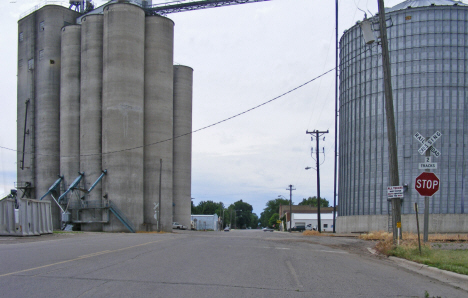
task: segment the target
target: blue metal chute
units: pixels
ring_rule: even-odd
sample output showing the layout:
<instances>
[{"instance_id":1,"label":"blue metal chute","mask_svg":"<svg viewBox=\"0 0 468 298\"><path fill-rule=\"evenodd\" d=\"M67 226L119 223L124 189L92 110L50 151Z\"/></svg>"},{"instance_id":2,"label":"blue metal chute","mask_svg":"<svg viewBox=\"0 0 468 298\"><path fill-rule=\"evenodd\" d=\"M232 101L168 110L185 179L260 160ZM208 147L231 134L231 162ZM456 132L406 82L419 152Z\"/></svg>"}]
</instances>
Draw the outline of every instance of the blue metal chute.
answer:
<instances>
[{"instance_id":1,"label":"blue metal chute","mask_svg":"<svg viewBox=\"0 0 468 298\"><path fill-rule=\"evenodd\" d=\"M65 196L71 191L75 189L78 184L79 184L82 179L84 175L84 172L81 172L79 176L75 179L66 191L59 197L57 201L60 203Z\"/></svg>"},{"instance_id":2,"label":"blue metal chute","mask_svg":"<svg viewBox=\"0 0 468 298\"><path fill-rule=\"evenodd\" d=\"M41 200L42 200L53 191L59 186L62 181L64 177L63 176L59 176L59 179L57 180L56 181L49 189L40 199Z\"/></svg>"},{"instance_id":3,"label":"blue metal chute","mask_svg":"<svg viewBox=\"0 0 468 298\"><path fill-rule=\"evenodd\" d=\"M91 192L100 181L107 173L107 170L103 170L105 171L102 171L102 173L99 177L93 184L89 189L87 192L89 192L87 193Z\"/></svg>"}]
</instances>

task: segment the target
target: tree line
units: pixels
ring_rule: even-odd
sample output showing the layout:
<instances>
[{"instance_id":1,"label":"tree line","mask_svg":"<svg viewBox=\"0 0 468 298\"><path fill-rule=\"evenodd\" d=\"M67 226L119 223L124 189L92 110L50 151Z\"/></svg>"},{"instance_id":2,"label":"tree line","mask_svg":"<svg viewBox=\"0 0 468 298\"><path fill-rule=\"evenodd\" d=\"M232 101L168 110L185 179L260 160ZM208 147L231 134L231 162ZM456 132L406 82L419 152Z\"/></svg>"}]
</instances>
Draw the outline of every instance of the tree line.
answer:
<instances>
[{"instance_id":1,"label":"tree line","mask_svg":"<svg viewBox=\"0 0 468 298\"><path fill-rule=\"evenodd\" d=\"M205 201L200 201L197 206L194 205L192 200L191 210L191 214L203 214L210 215L217 214L221 218L223 223L223 227L230 226L228 227L239 229L253 228L254 229L258 227L258 216L253 212L253 207L248 203L240 200L232 204L227 207L221 202Z\"/></svg>"},{"instance_id":2,"label":"tree line","mask_svg":"<svg viewBox=\"0 0 468 298\"><path fill-rule=\"evenodd\" d=\"M229 226L232 228L243 229L250 228L254 229L260 227L269 227L274 228L278 227L277 222L279 220L284 220L279 218L279 205L289 205L289 200L280 198L276 198L267 202L265 207L259 218L253 211L252 205L246 202L240 200L226 207L223 202L205 201L200 201L196 207L191 201L191 214L200 214L211 215L216 214L222 219L223 227ZM297 205L309 205L316 208L318 205L316 196L313 197L305 198ZM321 198L321 207L329 207L330 205L329 201L324 198Z\"/></svg>"},{"instance_id":3,"label":"tree line","mask_svg":"<svg viewBox=\"0 0 468 298\"><path fill-rule=\"evenodd\" d=\"M269 200L266 204L266 206L259 219L259 224L263 227L278 228L277 221L281 220L285 220L285 218L280 218L279 213L279 209L280 205L289 205L289 200L281 198L275 198L277 199ZM307 198L305 198L297 205L308 205L314 207L318 207L318 201L316 196ZM324 198L320 198L320 207L329 207L330 205L329 201ZM291 203L294 205L294 202Z\"/></svg>"}]
</instances>

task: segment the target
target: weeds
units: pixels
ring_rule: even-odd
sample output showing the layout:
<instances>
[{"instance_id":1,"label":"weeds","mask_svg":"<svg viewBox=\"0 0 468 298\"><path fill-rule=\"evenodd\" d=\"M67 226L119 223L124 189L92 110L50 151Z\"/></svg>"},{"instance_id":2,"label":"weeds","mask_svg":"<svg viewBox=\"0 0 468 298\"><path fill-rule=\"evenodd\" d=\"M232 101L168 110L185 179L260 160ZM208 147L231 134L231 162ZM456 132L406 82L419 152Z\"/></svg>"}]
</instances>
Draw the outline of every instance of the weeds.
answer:
<instances>
[{"instance_id":1,"label":"weeds","mask_svg":"<svg viewBox=\"0 0 468 298\"><path fill-rule=\"evenodd\" d=\"M468 234L432 234L428 236L430 242L464 242L468 241ZM388 232L382 231L374 231L367 234L363 234L359 236L360 239L367 240L386 240L393 237L393 234ZM419 236L415 233L403 232L402 235L403 240L413 240L417 241ZM420 236L422 240L422 233Z\"/></svg>"},{"instance_id":2,"label":"weeds","mask_svg":"<svg viewBox=\"0 0 468 298\"><path fill-rule=\"evenodd\" d=\"M462 274L468 275L468 251L459 249L447 251L445 250L432 249L429 243L425 244L421 243L421 254L419 250L417 238L417 234L404 233L399 246L394 245L392 233L380 231L359 236L361 239L370 240L379 240L375 247L378 252L383 255L392 256L403 258L423 264L445 270L451 271ZM453 242L455 241L459 242L466 241L466 235L442 235L434 234L429 237L429 240L435 242L442 242L446 241ZM436 246L442 246L443 244L437 243Z\"/></svg>"},{"instance_id":3,"label":"weeds","mask_svg":"<svg viewBox=\"0 0 468 298\"><path fill-rule=\"evenodd\" d=\"M59 230L55 230L54 229L53 234L71 234L84 233L81 231L65 231Z\"/></svg>"},{"instance_id":4,"label":"weeds","mask_svg":"<svg viewBox=\"0 0 468 298\"><path fill-rule=\"evenodd\" d=\"M317 231L311 230L307 230L302 233L302 234L306 236L329 236L334 234L321 233Z\"/></svg>"}]
</instances>

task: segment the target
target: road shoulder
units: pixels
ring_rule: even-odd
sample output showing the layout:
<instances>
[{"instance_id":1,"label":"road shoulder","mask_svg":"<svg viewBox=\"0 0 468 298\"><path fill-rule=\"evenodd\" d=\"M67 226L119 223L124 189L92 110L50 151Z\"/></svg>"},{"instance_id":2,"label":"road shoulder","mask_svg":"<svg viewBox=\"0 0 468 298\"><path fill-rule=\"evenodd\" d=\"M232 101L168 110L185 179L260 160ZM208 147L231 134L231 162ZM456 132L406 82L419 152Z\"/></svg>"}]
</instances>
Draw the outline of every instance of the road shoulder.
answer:
<instances>
[{"instance_id":1,"label":"road shoulder","mask_svg":"<svg viewBox=\"0 0 468 298\"><path fill-rule=\"evenodd\" d=\"M468 291L468 276L445 270L440 269L408 260L392 256L387 257L398 266L406 269L420 274L461 289ZM372 248L368 247L369 252L375 255L379 254Z\"/></svg>"}]
</instances>

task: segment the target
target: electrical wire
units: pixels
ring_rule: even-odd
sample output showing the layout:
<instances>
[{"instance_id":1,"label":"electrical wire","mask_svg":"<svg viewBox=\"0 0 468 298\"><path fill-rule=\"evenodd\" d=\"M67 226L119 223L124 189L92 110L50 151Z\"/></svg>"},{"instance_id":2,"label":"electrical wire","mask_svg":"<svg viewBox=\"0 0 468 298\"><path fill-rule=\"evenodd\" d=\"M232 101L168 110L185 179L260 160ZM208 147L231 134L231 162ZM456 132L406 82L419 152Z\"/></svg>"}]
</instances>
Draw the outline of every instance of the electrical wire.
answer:
<instances>
[{"instance_id":1,"label":"electrical wire","mask_svg":"<svg viewBox=\"0 0 468 298\"><path fill-rule=\"evenodd\" d=\"M333 68L312 79L286 92L258 105L239 113L219 121L187 133L170 138L149 144L120 150L106 152L102 153L104 155L122 152L138 149L155 145L169 141L199 132L223 123L243 115L266 105L291 93L307 85L331 72L336 68ZM22 151L20 151L2 146L0 146L1 149L22 153ZM81 157L86 156L91 156L102 155L99 152L94 154L86 154L80 155ZM42 156L49 156L68 157L66 156L54 155L48 154L36 154Z\"/></svg>"}]
</instances>

